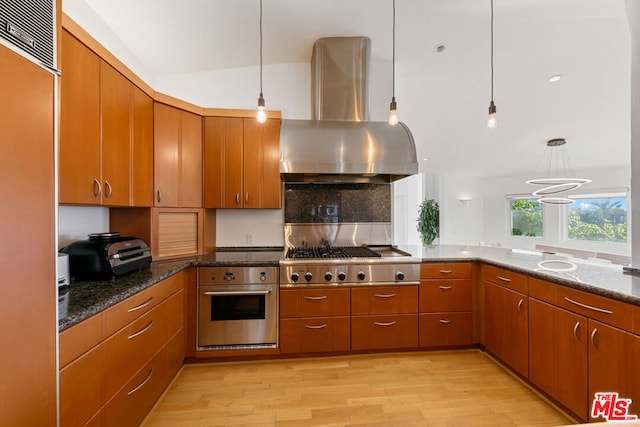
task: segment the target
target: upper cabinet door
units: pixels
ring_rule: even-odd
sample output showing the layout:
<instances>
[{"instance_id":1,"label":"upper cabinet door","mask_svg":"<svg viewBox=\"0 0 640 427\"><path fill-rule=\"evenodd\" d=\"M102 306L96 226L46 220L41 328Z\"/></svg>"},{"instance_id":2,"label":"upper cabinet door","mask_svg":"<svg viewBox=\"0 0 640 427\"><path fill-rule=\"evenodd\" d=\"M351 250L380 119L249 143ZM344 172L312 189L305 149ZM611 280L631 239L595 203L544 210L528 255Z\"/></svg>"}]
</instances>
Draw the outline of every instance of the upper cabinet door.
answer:
<instances>
[{"instance_id":1,"label":"upper cabinet door","mask_svg":"<svg viewBox=\"0 0 640 427\"><path fill-rule=\"evenodd\" d=\"M62 31L62 41L60 90L61 103L60 114L59 175L59 203L92 204L101 204L102 196L100 138L100 58L65 31Z\"/></svg>"},{"instance_id":2,"label":"upper cabinet door","mask_svg":"<svg viewBox=\"0 0 640 427\"><path fill-rule=\"evenodd\" d=\"M175 207L179 206L179 179L180 117L180 110L160 103L154 103L154 205L160 207Z\"/></svg>"},{"instance_id":3,"label":"upper cabinet door","mask_svg":"<svg viewBox=\"0 0 640 427\"><path fill-rule=\"evenodd\" d=\"M130 202L130 187L131 153L130 146L132 122L132 105L133 85L122 75L103 61L101 61L100 88L102 152L102 166L103 204L113 206L128 206Z\"/></svg>"},{"instance_id":4,"label":"upper cabinet door","mask_svg":"<svg viewBox=\"0 0 640 427\"><path fill-rule=\"evenodd\" d=\"M253 119L244 119L244 154L243 158L244 168L244 208L281 208L281 185L279 169L279 144L280 120L268 120L262 124Z\"/></svg>"},{"instance_id":5,"label":"upper cabinet door","mask_svg":"<svg viewBox=\"0 0 640 427\"><path fill-rule=\"evenodd\" d=\"M131 182L132 186L131 203L134 206L148 207L153 205L153 181L154 177L153 170L153 100L141 90L134 86L133 91L133 120L132 143L132 178Z\"/></svg>"},{"instance_id":6,"label":"upper cabinet door","mask_svg":"<svg viewBox=\"0 0 640 427\"><path fill-rule=\"evenodd\" d=\"M204 208L242 208L242 156L243 134L243 119L226 117L204 117Z\"/></svg>"},{"instance_id":7,"label":"upper cabinet door","mask_svg":"<svg viewBox=\"0 0 640 427\"><path fill-rule=\"evenodd\" d=\"M203 150L202 145L202 117L185 111L181 111L180 177L181 183L181 207L202 207L202 190L203 186L202 167Z\"/></svg>"}]
</instances>

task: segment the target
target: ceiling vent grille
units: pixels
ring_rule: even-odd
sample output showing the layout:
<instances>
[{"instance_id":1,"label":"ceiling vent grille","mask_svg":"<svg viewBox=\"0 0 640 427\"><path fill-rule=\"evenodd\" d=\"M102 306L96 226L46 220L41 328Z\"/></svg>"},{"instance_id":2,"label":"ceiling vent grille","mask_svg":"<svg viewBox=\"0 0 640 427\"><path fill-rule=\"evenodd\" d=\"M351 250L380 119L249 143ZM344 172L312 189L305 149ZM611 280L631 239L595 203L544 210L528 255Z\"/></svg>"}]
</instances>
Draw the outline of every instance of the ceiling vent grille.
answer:
<instances>
[{"instance_id":1,"label":"ceiling vent grille","mask_svg":"<svg viewBox=\"0 0 640 427\"><path fill-rule=\"evenodd\" d=\"M54 63L55 53L55 30L56 26L55 11L55 0L32 0L28 1L0 0L0 37L31 56L39 63L51 69L55 69Z\"/></svg>"}]
</instances>

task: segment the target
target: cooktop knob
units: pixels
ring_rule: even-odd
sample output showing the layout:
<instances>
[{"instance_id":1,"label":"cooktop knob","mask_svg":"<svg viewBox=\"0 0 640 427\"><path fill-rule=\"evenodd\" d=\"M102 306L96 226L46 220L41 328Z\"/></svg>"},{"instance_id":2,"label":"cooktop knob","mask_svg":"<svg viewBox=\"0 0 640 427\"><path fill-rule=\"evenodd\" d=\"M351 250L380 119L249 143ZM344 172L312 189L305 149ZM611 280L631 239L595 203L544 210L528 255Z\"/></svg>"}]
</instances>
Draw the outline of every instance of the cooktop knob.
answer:
<instances>
[{"instance_id":1,"label":"cooktop knob","mask_svg":"<svg viewBox=\"0 0 640 427\"><path fill-rule=\"evenodd\" d=\"M291 274L291 279L293 282L297 282L299 279L299 274L295 272Z\"/></svg>"},{"instance_id":2,"label":"cooktop knob","mask_svg":"<svg viewBox=\"0 0 640 427\"><path fill-rule=\"evenodd\" d=\"M344 272L340 272L339 271L338 276L339 281L344 281L346 278L346 274Z\"/></svg>"},{"instance_id":3,"label":"cooktop knob","mask_svg":"<svg viewBox=\"0 0 640 427\"><path fill-rule=\"evenodd\" d=\"M364 280L366 276L364 272L360 271L361 272L358 272L357 276L359 280Z\"/></svg>"},{"instance_id":4,"label":"cooktop knob","mask_svg":"<svg viewBox=\"0 0 640 427\"><path fill-rule=\"evenodd\" d=\"M306 272L308 273L305 273L305 278L307 282L311 281L313 277L313 276L310 272Z\"/></svg>"},{"instance_id":5,"label":"cooktop knob","mask_svg":"<svg viewBox=\"0 0 640 427\"><path fill-rule=\"evenodd\" d=\"M331 281L331 280L333 276L331 272L326 272L324 276L325 280L327 281Z\"/></svg>"},{"instance_id":6,"label":"cooktop knob","mask_svg":"<svg viewBox=\"0 0 640 427\"><path fill-rule=\"evenodd\" d=\"M397 280L404 280L405 276L403 272L398 272L396 276L397 278Z\"/></svg>"}]
</instances>

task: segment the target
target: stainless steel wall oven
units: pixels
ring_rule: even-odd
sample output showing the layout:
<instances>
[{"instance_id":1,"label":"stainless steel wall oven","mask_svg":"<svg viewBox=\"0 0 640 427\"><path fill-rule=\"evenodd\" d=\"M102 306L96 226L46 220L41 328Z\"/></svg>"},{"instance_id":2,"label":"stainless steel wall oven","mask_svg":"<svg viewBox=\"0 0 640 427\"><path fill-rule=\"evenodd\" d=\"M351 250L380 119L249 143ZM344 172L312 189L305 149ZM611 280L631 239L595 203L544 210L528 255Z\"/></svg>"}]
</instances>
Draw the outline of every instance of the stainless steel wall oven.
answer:
<instances>
[{"instance_id":1,"label":"stainless steel wall oven","mask_svg":"<svg viewBox=\"0 0 640 427\"><path fill-rule=\"evenodd\" d=\"M276 348L277 344L278 330L278 267L237 267L199 267L198 326L198 350L206 350Z\"/></svg>"}]
</instances>

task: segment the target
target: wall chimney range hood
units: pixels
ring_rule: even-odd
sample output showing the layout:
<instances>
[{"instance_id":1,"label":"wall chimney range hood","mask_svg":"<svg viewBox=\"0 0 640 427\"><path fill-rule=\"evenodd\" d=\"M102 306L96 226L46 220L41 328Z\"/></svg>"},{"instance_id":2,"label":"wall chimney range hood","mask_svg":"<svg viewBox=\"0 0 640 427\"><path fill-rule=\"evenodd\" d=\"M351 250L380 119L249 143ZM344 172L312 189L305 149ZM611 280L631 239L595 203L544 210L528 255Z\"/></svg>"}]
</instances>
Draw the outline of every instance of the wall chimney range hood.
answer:
<instances>
[{"instance_id":1,"label":"wall chimney range hood","mask_svg":"<svg viewBox=\"0 0 640 427\"><path fill-rule=\"evenodd\" d=\"M414 139L408 127L402 123L392 126L385 122L368 122L368 72L371 40L366 37L331 37L317 40L314 44L311 66L313 120L283 120L281 127L281 155L280 172L285 182L362 183L388 183L419 172Z\"/></svg>"}]
</instances>

